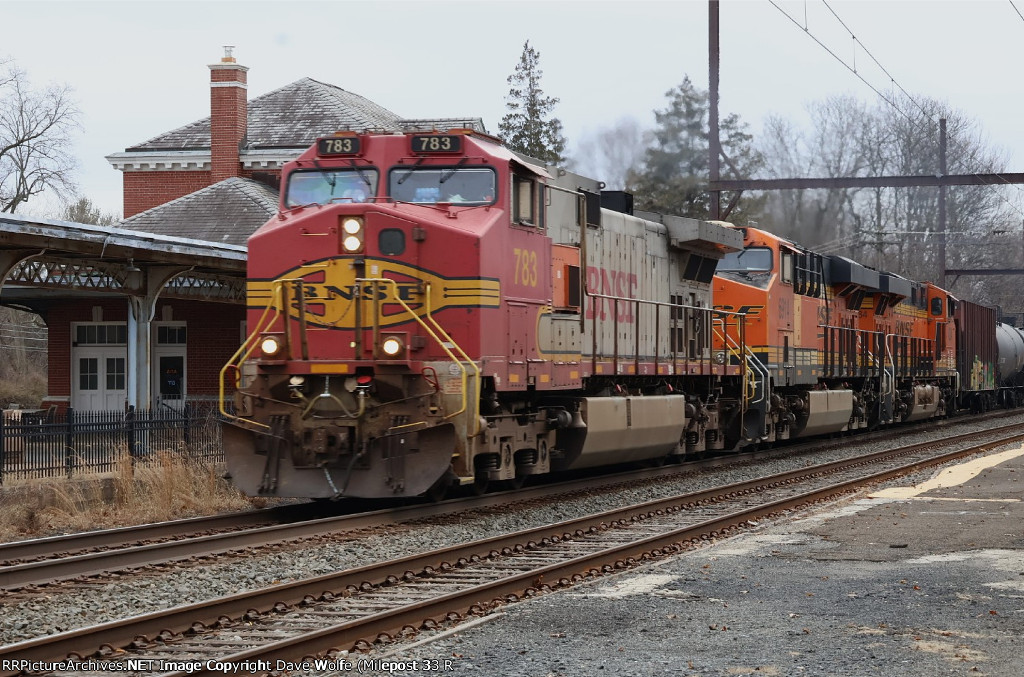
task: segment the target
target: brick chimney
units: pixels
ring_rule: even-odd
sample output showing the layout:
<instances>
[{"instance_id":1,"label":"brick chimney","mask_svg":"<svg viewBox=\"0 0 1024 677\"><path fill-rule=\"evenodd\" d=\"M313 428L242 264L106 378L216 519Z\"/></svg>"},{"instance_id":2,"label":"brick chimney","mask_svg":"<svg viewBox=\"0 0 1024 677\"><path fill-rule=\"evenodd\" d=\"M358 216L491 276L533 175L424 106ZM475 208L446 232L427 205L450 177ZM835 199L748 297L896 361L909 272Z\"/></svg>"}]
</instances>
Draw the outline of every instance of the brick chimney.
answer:
<instances>
[{"instance_id":1,"label":"brick chimney","mask_svg":"<svg viewBox=\"0 0 1024 677\"><path fill-rule=\"evenodd\" d=\"M210 65L211 75L211 182L215 183L230 177L241 176L241 169L239 147L247 133L247 68L238 64L232 54L234 46L225 46L225 54L220 63Z\"/></svg>"}]
</instances>

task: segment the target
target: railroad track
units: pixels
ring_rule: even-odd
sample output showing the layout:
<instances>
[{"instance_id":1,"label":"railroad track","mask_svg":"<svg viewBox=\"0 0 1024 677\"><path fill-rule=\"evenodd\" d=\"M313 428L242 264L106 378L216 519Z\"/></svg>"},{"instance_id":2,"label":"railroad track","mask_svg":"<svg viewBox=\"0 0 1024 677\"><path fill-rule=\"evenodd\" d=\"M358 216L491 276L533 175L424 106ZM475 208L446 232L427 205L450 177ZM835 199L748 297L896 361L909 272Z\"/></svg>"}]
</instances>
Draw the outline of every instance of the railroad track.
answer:
<instances>
[{"instance_id":1,"label":"railroad track","mask_svg":"<svg viewBox=\"0 0 1024 677\"><path fill-rule=\"evenodd\" d=\"M574 520L464 544L355 569L32 640L0 648L0 660L50 661L68 656L116 656L124 673L126 660L171 675L216 673L218 664L249 662L249 666L278 666L277 661L297 661L333 650L358 651L381 639L415 633L419 628L488 612L499 606L663 556L723 536L749 523L842 495L863 486L1012 442L1024 440L1023 424L1003 428L1000 438L950 451L939 450L978 436L977 432L946 440L927 442L609 511ZM55 673L83 675L78 669ZM0 670L1 677L18 671ZM198 658L201 665L184 664Z\"/></svg>"},{"instance_id":2,"label":"railroad track","mask_svg":"<svg viewBox=\"0 0 1024 677\"><path fill-rule=\"evenodd\" d=\"M415 504L399 507L307 519L323 511L323 507L307 503L257 511L90 532L4 544L0 544L0 589L31 594L35 588L63 581L101 581L107 576L132 570L143 572L168 563L190 561L196 562L283 547L303 541L421 520L434 519L508 504L555 500L579 493L603 492L643 484L655 479L668 481L699 469L756 461L771 456L800 454L830 446L843 446L846 442L817 440L775 450L752 451L661 468L648 468L542 485L515 492L500 492L477 497L450 500L437 504ZM887 430L856 436L857 442L894 437L900 431ZM990 430L995 434L1012 425ZM364 503L352 502L356 509ZM961 437L974 437L975 432Z\"/></svg>"}]
</instances>

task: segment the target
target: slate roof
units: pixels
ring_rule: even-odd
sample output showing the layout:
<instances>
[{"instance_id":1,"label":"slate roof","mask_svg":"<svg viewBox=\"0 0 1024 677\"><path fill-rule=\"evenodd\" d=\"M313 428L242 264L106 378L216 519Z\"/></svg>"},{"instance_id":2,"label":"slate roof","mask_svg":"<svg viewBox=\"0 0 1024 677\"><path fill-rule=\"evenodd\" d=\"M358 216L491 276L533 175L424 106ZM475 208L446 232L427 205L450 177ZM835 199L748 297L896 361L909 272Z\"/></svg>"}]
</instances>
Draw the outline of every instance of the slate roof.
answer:
<instances>
[{"instance_id":1,"label":"slate roof","mask_svg":"<svg viewBox=\"0 0 1024 677\"><path fill-rule=\"evenodd\" d=\"M487 133L481 118L443 118L419 119L401 118L385 108L357 94L307 77L248 101L248 129L242 152L264 149L281 149L287 157L292 150L296 156L315 142L316 138L341 130L392 132L414 130L468 128ZM150 233L171 235L215 242L245 245L250 234L277 212L278 195L276 190L250 179L230 178L128 218L120 223L121 228ZM125 153L159 153L163 151L209 151L211 119L207 117L127 148Z\"/></svg>"},{"instance_id":2,"label":"slate roof","mask_svg":"<svg viewBox=\"0 0 1024 677\"><path fill-rule=\"evenodd\" d=\"M427 127L434 123L439 127L470 126L484 132L482 120L478 118L461 118L426 120L403 119L385 108L357 94L307 77L248 101L248 136L242 150L268 148L307 148L319 137L339 130L368 130L399 131L408 127ZM210 118L207 117L127 148L125 152L149 152L165 150L194 150L210 148Z\"/></svg>"},{"instance_id":3,"label":"slate roof","mask_svg":"<svg viewBox=\"0 0 1024 677\"><path fill-rule=\"evenodd\" d=\"M157 234L162 234L228 244L245 245L249 235L276 213L278 208L278 194L276 190L251 179L232 177L182 197L127 218L119 224L119 228Z\"/></svg>"}]
</instances>

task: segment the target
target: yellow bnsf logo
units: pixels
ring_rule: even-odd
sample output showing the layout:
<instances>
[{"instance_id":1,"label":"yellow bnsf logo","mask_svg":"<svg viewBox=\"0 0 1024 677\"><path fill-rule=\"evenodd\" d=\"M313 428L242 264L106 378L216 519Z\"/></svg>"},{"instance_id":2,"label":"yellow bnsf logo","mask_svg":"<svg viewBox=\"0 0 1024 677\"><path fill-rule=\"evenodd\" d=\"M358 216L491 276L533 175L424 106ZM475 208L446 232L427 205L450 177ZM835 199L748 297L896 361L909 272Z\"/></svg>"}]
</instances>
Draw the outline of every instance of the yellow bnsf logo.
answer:
<instances>
[{"instance_id":1,"label":"yellow bnsf logo","mask_svg":"<svg viewBox=\"0 0 1024 677\"><path fill-rule=\"evenodd\" d=\"M357 282L356 271L350 259L330 259L294 268L275 280L249 280L247 284L248 307L259 309L273 304L286 303L291 317L298 319L302 306L305 322L310 325L342 329L355 329L357 302L362 302L360 322L364 328L373 325L373 313L376 309L378 326L382 328L402 324L412 320L402 303L421 318L429 308L432 313L455 307L472 307L495 308L500 304L500 284L496 279L473 278L448 278L420 268L382 259L365 258L364 279L384 278L395 282ZM299 284L302 291L300 301Z\"/></svg>"}]
</instances>

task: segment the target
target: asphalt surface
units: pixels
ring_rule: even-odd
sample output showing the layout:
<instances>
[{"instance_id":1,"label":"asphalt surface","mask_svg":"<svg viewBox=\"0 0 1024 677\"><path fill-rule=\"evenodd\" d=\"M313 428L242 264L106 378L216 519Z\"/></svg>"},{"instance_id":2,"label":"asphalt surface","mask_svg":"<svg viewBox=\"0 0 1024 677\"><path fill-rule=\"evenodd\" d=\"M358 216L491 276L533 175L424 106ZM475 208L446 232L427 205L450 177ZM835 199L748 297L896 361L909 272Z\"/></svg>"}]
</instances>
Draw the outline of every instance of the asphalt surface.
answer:
<instances>
[{"instance_id":1,"label":"asphalt surface","mask_svg":"<svg viewBox=\"0 0 1024 677\"><path fill-rule=\"evenodd\" d=\"M790 519L758 525L743 534L648 565L507 607L486 622L436 638L421 633L418 645L394 645L383 653L391 661L406 661L404 667L363 673L397 675L521 675L529 677L578 677L596 675L982 675L1016 677L1024 674L1024 456L1023 448L998 453L917 476L900 484Z\"/></svg>"}]
</instances>

